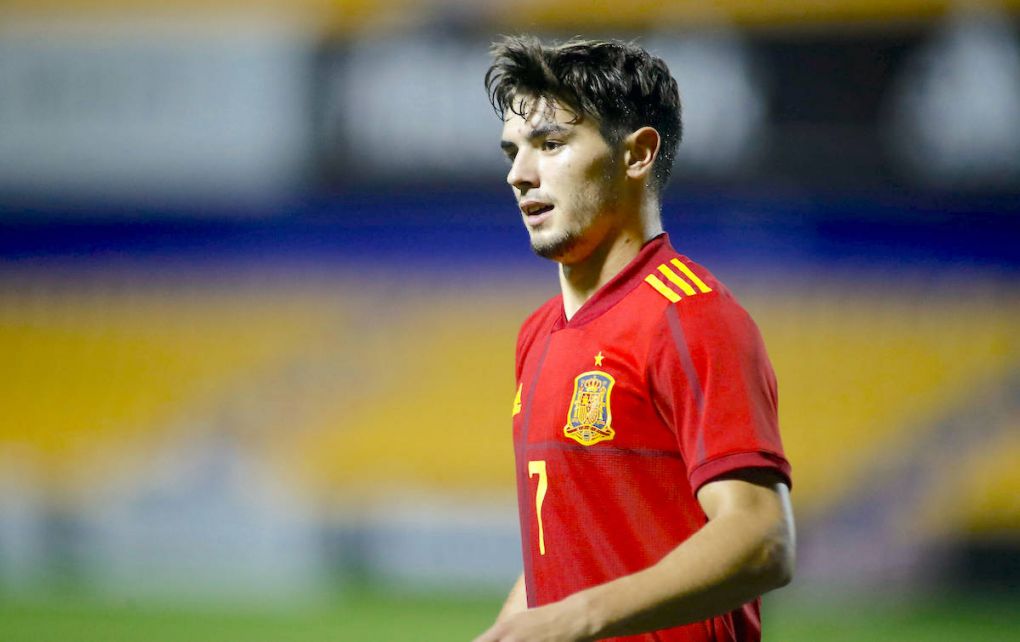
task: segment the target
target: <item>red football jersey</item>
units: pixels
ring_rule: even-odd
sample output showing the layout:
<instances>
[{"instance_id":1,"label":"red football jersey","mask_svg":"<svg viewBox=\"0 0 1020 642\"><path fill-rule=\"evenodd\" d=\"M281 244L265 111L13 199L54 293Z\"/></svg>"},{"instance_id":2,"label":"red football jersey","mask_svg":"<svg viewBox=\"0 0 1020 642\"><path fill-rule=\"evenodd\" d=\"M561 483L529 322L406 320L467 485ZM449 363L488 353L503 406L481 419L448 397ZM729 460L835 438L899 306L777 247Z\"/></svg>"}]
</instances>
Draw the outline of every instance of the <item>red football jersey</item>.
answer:
<instances>
[{"instance_id":1,"label":"red football jersey","mask_svg":"<svg viewBox=\"0 0 1020 642\"><path fill-rule=\"evenodd\" d=\"M560 295L549 300L525 321L518 338L516 359L517 395L512 412L525 579L529 606L543 605L654 564L708 521L694 494L703 484L736 469L773 468L789 483L790 467L784 456L778 429L776 381L756 325L724 286L702 267L675 252L665 233L648 242L633 261L584 304L568 322ZM743 642L761 639L758 600L708 621L622 639L633 640Z\"/></svg>"}]
</instances>

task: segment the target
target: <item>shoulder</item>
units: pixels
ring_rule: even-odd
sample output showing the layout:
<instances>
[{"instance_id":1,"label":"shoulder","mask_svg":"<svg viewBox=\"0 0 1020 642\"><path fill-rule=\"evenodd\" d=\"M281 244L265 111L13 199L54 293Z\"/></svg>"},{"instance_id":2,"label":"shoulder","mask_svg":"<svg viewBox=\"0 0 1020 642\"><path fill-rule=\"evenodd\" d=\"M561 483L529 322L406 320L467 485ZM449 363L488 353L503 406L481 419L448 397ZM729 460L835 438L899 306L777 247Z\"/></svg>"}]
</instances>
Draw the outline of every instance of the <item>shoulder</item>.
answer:
<instances>
[{"instance_id":1,"label":"shoulder","mask_svg":"<svg viewBox=\"0 0 1020 642\"><path fill-rule=\"evenodd\" d=\"M537 338L548 332L561 313L562 307L562 296L558 294L549 299L527 317L522 323L518 333L517 342L517 352L518 358L527 351Z\"/></svg>"},{"instance_id":2,"label":"shoulder","mask_svg":"<svg viewBox=\"0 0 1020 642\"><path fill-rule=\"evenodd\" d=\"M705 267L680 254L676 254L651 269L645 277L644 287L649 293L654 292L663 312L657 320L662 331L657 335L674 343L680 334L689 342L732 342L735 338L758 334L757 330L748 313L727 286Z\"/></svg>"},{"instance_id":3,"label":"shoulder","mask_svg":"<svg viewBox=\"0 0 1020 642\"><path fill-rule=\"evenodd\" d=\"M523 322L520 329L520 334L525 334L529 332L540 330L543 327L552 324L561 312L562 306L562 295L557 294L546 301L528 316Z\"/></svg>"},{"instance_id":4,"label":"shoulder","mask_svg":"<svg viewBox=\"0 0 1020 642\"><path fill-rule=\"evenodd\" d=\"M649 305L654 305L667 312L671 310L683 315L725 314L735 307L740 308L739 304L725 285L721 282L705 267L682 255L673 253L646 270L641 287L643 296Z\"/></svg>"}]
</instances>

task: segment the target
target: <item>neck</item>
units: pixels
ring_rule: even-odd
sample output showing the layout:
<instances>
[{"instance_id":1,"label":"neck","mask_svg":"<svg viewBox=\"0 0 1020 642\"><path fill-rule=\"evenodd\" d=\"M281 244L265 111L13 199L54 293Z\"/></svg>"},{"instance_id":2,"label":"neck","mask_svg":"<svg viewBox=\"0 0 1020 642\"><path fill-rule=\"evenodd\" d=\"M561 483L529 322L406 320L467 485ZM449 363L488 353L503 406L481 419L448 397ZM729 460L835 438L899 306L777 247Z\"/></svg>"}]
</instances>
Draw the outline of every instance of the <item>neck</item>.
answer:
<instances>
[{"instance_id":1,"label":"neck","mask_svg":"<svg viewBox=\"0 0 1020 642\"><path fill-rule=\"evenodd\" d=\"M635 224L611 231L602 242L582 260L568 264L560 263L559 276L565 313L568 320L604 285L615 276L636 257L645 243L662 232L657 205L652 212L643 212L637 219Z\"/></svg>"}]
</instances>

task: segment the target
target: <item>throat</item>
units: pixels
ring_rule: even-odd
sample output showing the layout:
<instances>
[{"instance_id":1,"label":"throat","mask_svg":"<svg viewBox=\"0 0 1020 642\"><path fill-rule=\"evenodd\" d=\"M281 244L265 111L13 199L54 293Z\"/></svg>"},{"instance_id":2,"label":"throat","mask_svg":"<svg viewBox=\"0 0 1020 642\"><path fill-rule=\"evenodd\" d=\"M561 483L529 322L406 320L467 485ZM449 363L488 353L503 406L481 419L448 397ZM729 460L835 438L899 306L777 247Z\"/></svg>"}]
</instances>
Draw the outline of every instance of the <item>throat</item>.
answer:
<instances>
[{"instance_id":1,"label":"throat","mask_svg":"<svg viewBox=\"0 0 1020 642\"><path fill-rule=\"evenodd\" d=\"M591 294L585 297L578 296L573 292L563 289L563 300L564 314L567 321L571 320L589 298L591 298Z\"/></svg>"},{"instance_id":2,"label":"throat","mask_svg":"<svg viewBox=\"0 0 1020 642\"><path fill-rule=\"evenodd\" d=\"M620 238L621 242L606 245L595 250L584 260L574 264L560 264L559 275L565 316L568 321L608 282L622 270L640 252L641 242L630 242Z\"/></svg>"},{"instance_id":3,"label":"throat","mask_svg":"<svg viewBox=\"0 0 1020 642\"><path fill-rule=\"evenodd\" d=\"M579 264L567 265L561 263L559 273L565 315L568 321L585 304L612 275L606 275L606 264L604 260L593 262L589 256L589 259Z\"/></svg>"}]
</instances>

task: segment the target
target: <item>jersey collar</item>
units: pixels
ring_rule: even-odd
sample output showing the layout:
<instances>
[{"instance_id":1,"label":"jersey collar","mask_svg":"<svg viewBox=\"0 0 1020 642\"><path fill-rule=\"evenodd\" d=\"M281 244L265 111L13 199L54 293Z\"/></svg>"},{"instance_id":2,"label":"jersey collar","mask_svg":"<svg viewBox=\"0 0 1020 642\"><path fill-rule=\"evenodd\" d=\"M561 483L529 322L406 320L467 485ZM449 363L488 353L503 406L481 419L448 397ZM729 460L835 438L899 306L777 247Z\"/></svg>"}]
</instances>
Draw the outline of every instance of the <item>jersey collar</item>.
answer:
<instances>
[{"instance_id":1,"label":"jersey collar","mask_svg":"<svg viewBox=\"0 0 1020 642\"><path fill-rule=\"evenodd\" d=\"M569 321L566 318L561 296L560 316L554 326L553 331L568 327L577 327L588 323L611 308L635 288L643 282L645 276L659 264L666 261L677 254L669 242L668 234L664 232L647 241L634 259L599 289L583 304Z\"/></svg>"}]
</instances>

